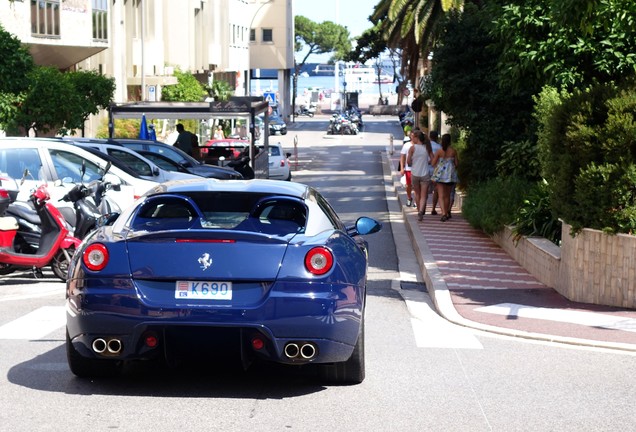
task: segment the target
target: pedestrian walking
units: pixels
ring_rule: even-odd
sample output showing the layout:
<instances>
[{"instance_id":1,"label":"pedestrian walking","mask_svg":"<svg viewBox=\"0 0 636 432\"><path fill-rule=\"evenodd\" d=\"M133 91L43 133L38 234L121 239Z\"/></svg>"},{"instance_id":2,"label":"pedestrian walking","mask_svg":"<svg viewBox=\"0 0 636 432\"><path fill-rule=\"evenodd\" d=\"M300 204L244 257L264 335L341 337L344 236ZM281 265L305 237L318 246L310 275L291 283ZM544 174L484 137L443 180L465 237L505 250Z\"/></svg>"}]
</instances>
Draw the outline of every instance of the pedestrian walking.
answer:
<instances>
[{"instance_id":1,"label":"pedestrian walking","mask_svg":"<svg viewBox=\"0 0 636 432\"><path fill-rule=\"evenodd\" d=\"M407 195L407 207L412 207L414 204L412 196L411 166L407 162L407 157L409 150L412 146L411 139L411 132L409 132L408 137L404 137L404 143L401 150L400 159L400 174L405 177L405 183L404 183Z\"/></svg>"},{"instance_id":2,"label":"pedestrian walking","mask_svg":"<svg viewBox=\"0 0 636 432\"><path fill-rule=\"evenodd\" d=\"M407 162L411 167L411 172L412 186L415 197L416 206L418 211L418 221L422 221L425 213L427 204L430 179L429 165L433 155L430 141L422 131L414 128L412 136L412 145L408 153Z\"/></svg>"},{"instance_id":3,"label":"pedestrian walking","mask_svg":"<svg viewBox=\"0 0 636 432\"><path fill-rule=\"evenodd\" d=\"M431 215L437 215L436 207L437 207L439 196L436 186L436 184L431 178L431 182L429 184L429 193L432 193L432 208ZM433 156L442 146L438 143L438 138L439 136L437 131L431 130L429 134L432 151ZM432 176L434 168L431 162L429 166L430 175Z\"/></svg>"},{"instance_id":4,"label":"pedestrian walking","mask_svg":"<svg viewBox=\"0 0 636 432\"><path fill-rule=\"evenodd\" d=\"M442 214L441 221L444 222L451 218L451 210L450 203L452 187L457 181L457 173L458 155L454 148L451 147L451 134L444 134L442 137L441 148L434 155L432 163L435 168L431 178L437 183L437 186Z\"/></svg>"}]
</instances>

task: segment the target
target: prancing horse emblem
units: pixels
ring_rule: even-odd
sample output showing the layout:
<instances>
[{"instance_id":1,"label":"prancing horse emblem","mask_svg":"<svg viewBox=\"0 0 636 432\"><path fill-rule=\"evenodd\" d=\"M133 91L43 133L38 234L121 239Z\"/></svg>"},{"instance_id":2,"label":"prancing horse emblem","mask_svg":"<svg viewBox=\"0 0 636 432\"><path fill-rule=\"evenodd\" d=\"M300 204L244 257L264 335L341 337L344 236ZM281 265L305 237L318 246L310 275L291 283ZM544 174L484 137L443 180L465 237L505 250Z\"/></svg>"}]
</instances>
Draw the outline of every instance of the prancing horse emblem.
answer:
<instances>
[{"instance_id":1,"label":"prancing horse emblem","mask_svg":"<svg viewBox=\"0 0 636 432\"><path fill-rule=\"evenodd\" d=\"M199 264L201 264L201 269L205 271L205 270L211 266L213 261L209 253L204 253L198 260Z\"/></svg>"}]
</instances>

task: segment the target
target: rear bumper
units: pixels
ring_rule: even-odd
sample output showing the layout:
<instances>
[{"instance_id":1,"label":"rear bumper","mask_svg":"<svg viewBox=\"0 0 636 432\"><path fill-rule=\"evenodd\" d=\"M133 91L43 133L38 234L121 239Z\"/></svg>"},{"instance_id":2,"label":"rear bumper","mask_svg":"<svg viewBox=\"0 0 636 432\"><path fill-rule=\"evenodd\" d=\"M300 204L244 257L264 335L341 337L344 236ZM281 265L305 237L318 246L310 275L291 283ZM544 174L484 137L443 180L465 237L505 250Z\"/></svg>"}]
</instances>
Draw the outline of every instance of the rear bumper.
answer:
<instances>
[{"instance_id":1,"label":"rear bumper","mask_svg":"<svg viewBox=\"0 0 636 432\"><path fill-rule=\"evenodd\" d=\"M229 335L238 342L242 354L281 363L295 364L310 363L329 363L346 361L351 355L359 333L363 312L363 290L355 290L360 294L351 299L351 286L346 286L321 296L314 293L281 293L273 290L268 299L257 307L247 308L214 307L206 308L183 308L147 307L135 296L107 296L85 292L81 296L71 297L67 300L67 329L71 340L77 352L86 357L126 360L144 359L164 355L166 350L172 347L170 335L181 334L176 339L183 341L187 335L201 332L205 341L221 340ZM285 347L289 344L303 345L310 344L317 351L310 358L294 357L285 354ZM114 353L94 351L93 344L98 339L107 341L114 339L121 343L121 351ZM148 335L155 335L160 343L154 347L149 347L145 341ZM255 349L252 343L253 338L260 338L263 343L263 349ZM346 290L348 297L339 295ZM192 346L202 342L193 340Z\"/></svg>"}]
</instances>

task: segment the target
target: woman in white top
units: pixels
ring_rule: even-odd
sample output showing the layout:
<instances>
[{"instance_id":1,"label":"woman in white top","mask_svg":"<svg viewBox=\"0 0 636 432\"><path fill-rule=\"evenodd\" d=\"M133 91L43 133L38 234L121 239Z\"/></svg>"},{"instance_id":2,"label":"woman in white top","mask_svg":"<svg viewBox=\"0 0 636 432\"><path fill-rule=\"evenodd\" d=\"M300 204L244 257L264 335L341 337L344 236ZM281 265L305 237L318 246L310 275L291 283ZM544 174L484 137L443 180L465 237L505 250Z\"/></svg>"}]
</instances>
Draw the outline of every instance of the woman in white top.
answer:
<instances>
[{"instance_id":1,"label":"woman in white top","mask_svg":"<svg viewBox=\"0 0 636 432\"><path fill-rule=\"evenodd\" d=\"M432 150L430 141L421 130L417 129L412 131L413 135L412 141L413 145L409 150L407 158L407 162L411 167L411 176L413 191L415 195L416 204L418 211L418 221L422 221L424 215L426 211L430 178L429 165L432 158Z\"/></svg>"}]
</instances>

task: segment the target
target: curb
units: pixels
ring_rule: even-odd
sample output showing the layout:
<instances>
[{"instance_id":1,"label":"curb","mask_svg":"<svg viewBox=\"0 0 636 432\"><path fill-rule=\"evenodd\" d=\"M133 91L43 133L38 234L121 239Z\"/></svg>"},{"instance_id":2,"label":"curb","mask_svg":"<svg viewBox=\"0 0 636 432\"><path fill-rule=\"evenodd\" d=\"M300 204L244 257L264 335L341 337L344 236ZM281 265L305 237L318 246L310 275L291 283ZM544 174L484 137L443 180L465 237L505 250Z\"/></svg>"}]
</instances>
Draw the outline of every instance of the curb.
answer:
<instances>
[{"instance_id":1,"label":"curb","mask_svg":"<svg viewBox=\"0 0 636 432\"><path fill-rule=\"evenodd\" d=\"M383 163L389 168L384 169L385 175L385 181L387 192L390 188L397 199L403 223L406 229L424 281L437 311L440 315L451 323L481 331L511 337L585 347L609 349L636 353L636 345L628 344L607 342L529 332L497 327L469 320L460 315L454 307L449 289L423 236L419 235L419 228L417 224L415 211L404 206L406 196L394 166L388 155L390 150L387 146L386 151L382 152ZM391 220L395 219L391 215Z\"/></svg>"}]
</instances>

